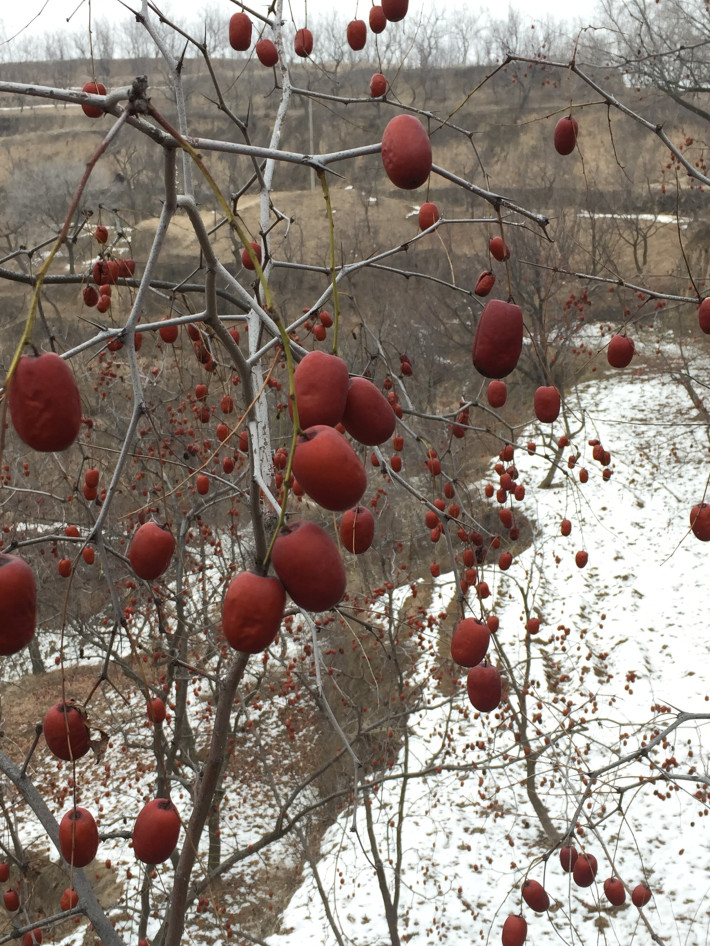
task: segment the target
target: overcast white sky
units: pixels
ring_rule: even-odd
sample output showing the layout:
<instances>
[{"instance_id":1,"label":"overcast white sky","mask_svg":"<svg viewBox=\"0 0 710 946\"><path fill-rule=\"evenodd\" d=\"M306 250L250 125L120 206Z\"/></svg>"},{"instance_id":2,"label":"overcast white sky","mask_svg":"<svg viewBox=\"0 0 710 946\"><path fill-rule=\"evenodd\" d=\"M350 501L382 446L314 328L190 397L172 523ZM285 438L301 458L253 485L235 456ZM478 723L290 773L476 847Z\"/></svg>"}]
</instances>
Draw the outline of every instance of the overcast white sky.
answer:
<instances>
[{"instance_id":1,"label":"overcast white sky","mask_svg":"<svg viewBox=\"0 0 710 946\"><path fill-rule=\"evenodd\" d=\"M5 39L29 24L30 30L56 30L66 25L68 19L79 27L87 22L90 6L94 16L121 19L131 15L118 0L7 0L0 0L0 37ZM513 0L510 4L492 2L476 4L478 10L491 8L497 17L505 17L509 5L532 19L549 14L559 19L574 17L576 21L583 20L586 25L591 22L597 5L596 0L576 0L575 4L567 0ZM164 0L156 5L177 16L181 13L192 21L201 6L207 5L205 0ZM371 0L346 0L335 7L354 16L366 17ZM309 14L333 10L333 0L308 0ZM290 7L295 21L304 15L304 0L288 0L284 4L284 14ZM437 0L437 7L461 8L467 6L470 0ZM209 0L209 5L224 6L226 17L237 9L229 0ZM253 2L246 4L256 10L266 11L268 3ZM410 0L410 13L415 15L423 0ZM140 9L140 0L126 0L126 7Z\"/></svg>"}]
</instances>

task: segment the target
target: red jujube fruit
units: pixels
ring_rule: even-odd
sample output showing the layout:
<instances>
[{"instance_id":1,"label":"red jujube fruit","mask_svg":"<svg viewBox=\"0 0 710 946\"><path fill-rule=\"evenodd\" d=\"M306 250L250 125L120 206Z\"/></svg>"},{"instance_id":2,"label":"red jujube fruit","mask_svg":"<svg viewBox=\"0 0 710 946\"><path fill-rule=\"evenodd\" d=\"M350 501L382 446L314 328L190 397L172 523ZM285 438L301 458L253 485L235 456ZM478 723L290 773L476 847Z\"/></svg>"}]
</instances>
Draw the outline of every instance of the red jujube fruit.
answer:
<instances>
[{"instance_id":1,"label":"red jujube fruit","mask_svg":"<svg viewBox=\"0 0 710 946\"><path fill-rule=\"evenodd\" d=\"M482 663L470 668L467 679L467 687L469 699L474 708L481 712L491 712L499 706L502 694L502 682L500 673L495 666L486 663Z\"/></svg>"},{"instance_id":2,"label":"red jujube fruit","mask_svg":"<svg viewBox=\"0 0 710 946\"><path fill-rule=\"evenodd\" d=\"M313 37L311 31L306 28L302 28L296 31L294 42L294 49L297 55L302 58L306 58L311 54L313 46Z\"/></svg>"},{"instance_id":3,"label":"red jujube fruit","mask_svg":"<svg viewBox=\"0 0 710 946\"><path fill-rule=\"evenodd\" d=\"M409 190L417 188L423 184L429 176L432 164L432 152L430 140L425 128L419 119L412 115L404 114L393 117L387 125L382 138L381 153L384 168L389 178L396 187Z\"/></svg>"},{"instance_id":4,"label":"red jujube fruit","mask_svg":"<svg viewBox=\"0 0 710 946\"><path fill-rule=\"evenodd\" d=\"M515 304L498 300L491 300L485 306L479 318L473 343L472 358L476 370L485 377L498 379L502 379L513 371L517 364L522 350L523 332L523 320L521 308Z\"/></svg>"},{"instance_id":5,"label":"red jujube fruit","mask_svg":"<svg viewBox=\"0 0 710 946\"><path fill-rule=\"evenodd\" d=\"M387 18L381 5L375 5L370 8L369 17L369 25L372 32L376 34L382 33L386 27L387 22Z\"/></svg>"},{"instance_id":6,"label":"red jujube fruit","mask_svg":"<svg viewBox=\"0 0 710 946\"><path fill-rule=\"evenodd\" d=\"M452 659L462 667L470 668L480 664L487 652L490 641L490 631L487 625L473 618L466 618L458 622L452 636L450 648Z\"/></svg>"},{"instance_id":7,"label":"red jujube fruit","mask_svg":"<svg viewBox=\"0 0 710 946\"><path fill-rule=\"evenodd\" d=\"M0 655L4 656L16 653L25 647L34 636L36 624L36 585L33 571L24 560L16 556L0 552Z\"/></svg>"},{"instance_id":8,"label":"red jujube fruit","mask_svg":"<svg viewBox=\"0 0 710 946\"><path fill-rule=\"evenodd\" d=\"M387 81L385 76L381 73L376 73L371 77L370 84L370 96L373 98L377 98L385 94L387 89Z\"/></svg>"},{"instance_id":9,"label":"red jujube fruit","mask_svg":"<svg viewBox=\"0 0 710 946\"><path fill-rule=\"evenodd\" d=\"M496 278L492 271L486 270L481 273L478 278L473 292L480 297L484 297L488 295L495 284Z\"/></svg>"},{"instance_id":10,"label":"red jujube fruit","mask_svg":"<svg viewBox=\"0 0 710 946\"><path fill-rule=\"evenodd\" d=\"M370 380L360 377L354 377L349 381L345 406L341 420L347 432L359 443L370 446L384 444L392 435L396 426L396 416L389 401Z\"/></svg>"},{"instance_id":11,"label":"red jujube fruit","mask_svg":"<svg viewBox=\"0 0 710 946\"><path fill-rule=\"evenodd\" d=\"M223 633L231 647L240 652L254 654L262 652L273 642L280 628L285 604L285 589L277 578L261 576L250 572L241 572L229 584L223 601L222 618Z\"/></svg>"},{"instance_id":12,"label":"red jujube fruit","mask_svg":"<svg viewBox=\"0 0 710 946\"><path fill-rule=\"evenodd\" d=\"M650 900L652 896L652 893L649 887L645 884L641 883L634 888L632 892L632 902L636 907L640 908L646 905Z\"/></svg>"},{"instance_id":13,"label":"red jujube fruit","mask_svg":"<svg viewBox=\"0 0 710 946\"><path fill-rule=\"evenodd\" d=\"M607 348L607 360L612 367L619 368L624 368L631 362L635 348L633 340L627 336L621 335L613 335Z\"/></svg>"},{"instance_id":14,"label":"red jujube fruit","mask_svg":"<svg viewBox=\"0 0 710 946\"><path fill-rule=\"evenodd\" d=\"M623 883L618 877L610 877L605 880L603 886L604 893L609 902L613 905L619 906L625 902L626 894Z\"/></svg>"},{"instance_id":15,"label":"red jujube fruit","mask_svg":"<svg viewBox=\"0 0 710 946\"><path fill-rule=\"evenodd\" d=\"M554 132L554 147L560 155L568 155L574 150L578 133L578 123L571 115L560 119L557 123Z\"/></svg>"},{"instance_id":16,"label":"red jujube fruit","mask_svg":"<svg viewBox=\"0 0 710 946\"><path fill-rule=\"evenodd\" d=\"M267 67L274 67L278 61L278 51L276 46L272 40L268 39L260 39L255 46L255 50L257 57L262 64Z\"/></svg>"},{"instance_id":17,"label":"red jujube fruit","mask_svg":"<svg viewBox=\"0 0 710 946\"><path fill-rule=\"evenodd\" d=\"M529 879L524 882L522 890L522 896L528 906L536 912L541 913L547 911L550 905L550 900L549 896L542 885L536 880Z\"/></svg>"},{"instance_id":18,"label":"red jujube fruit","mask_svg":"<svg viewBox=\"0 0 710 946\"><path fill-rule=\"evenodd\" d=\"M43 722L43 731L48 748L57 757L66 761L80 758L88 752L90 747L90 733L86 724L84 712L75 703L67 701L58 703L51 707L45 715Z\"/></svg>"},{"instance_id":19,"label":"red jujube fruit","mask_svg":"<svg viewBox=\"0 0 710 946\"><path fill-rule=\"evenodd\" d=\"M106 95L106 88L102 83L98 82L88 81L83 86L81 91L92 94ZM87 117L98 118L104 116L104 111L100 107L82 104L81 108Z\"/></svg>"},{"instance_id":20,"label":"red jujube fruit","mask_svg":"<svg viewBox=\"0 0 710 946\"><path fill-rule=\"evenodd\" d=\"M367 27L364 20L356 19L349 22L346 29L347 42L352 49L356 51L362 50L366 44L367 34Z\"/></svg>"},{"instance_id":21,"label":"red jujube fruit","mask_svg":"<svg viewBox=\"0 0 710 946\"><path fill-rule=\"evenodd\" d=\"M240 51L244 51L249 49L251 43L252 27L252 23L248 15L243 12L237 12L232 15L229 24L229 42L231 47L235 50Z\"/></svg>"},{"instance_id":22,"label":"red jujube fruit","mask_svg":"<svg viewBox=\"0 0 710 946\"><path fill-rule=\"evenodd\" d=\"M418 213L418 221L419 229L423 231L428 229L432 226L439 220L440 216L438 208L436 204L432 202L425 202L420 207Z\"/></svg>"},{"instance_id":23,"label":"red jujube fruit","mask_svg":"<svg viewBox=\"0 0 710 946\"><path fill-rule=\"evenodd\" d=\"M353 554L361 554L367 550L373 542L375 530L375 522L374 517L368 508L360 505L345 512L340 523L340 536L344 547Z\"/></svg>"},{"instance_id":24,"label":"red jujube fruit","mask_svg":"<svg viewBox=\"0 0 710 946\"><path fill-rule=\"evenodd\" d=\"M367 488L367 475L363 464L346 438L331 426L317 425L306 430L298 437L292 464L293 473L303 490L317 503L324 508L333 511L342 511L358 503Z\"/></svg>"},{"instance_id":25,"label":"red jujube fruit","mask_svg":"<svg viewBox=\"0 0 710 946\"><path fill-rule=\"evenodd\" d=\"M175 548L175 540L169 528L151 521L141 525L134 535L128 551L128 557L132 568L137 576L146 580L154 580L164 573L170 564Z\"/></svg>"},{"instance_id":26,"label":"red jujube fruit","mask_svg":"<svg viewBox=\"0 0 710 946\"><path fill-rule=\"evenodd\" d=\"M504 923L501 936L502 946L521 946L525 941L527 933L527 924L524 918L519 915L511 915L506 918Z\"/></svg>"},{"instance_id":27,"label":"red jujube fruit","mask_svg":"<svg viewBox=\"0 0 710 946\"><path fill-rule=\"evenodd\" d=\"M273 567L294 603L310 611L318 612L331 609L342 599L346 586L346 576L342 560L335 544L328 534L318 524L305 520L298 520L286 526L280 533L273 546L271 559Z\"/></svg>"},{"instance_id":28,"label":"red jujube fruit","mask_svg":"<svg viewBox=\"0 0 710 946\"><path fill-rule=\"evenodd\" d=\"M340 422L346 405L349 381L348 369L344 360L339 357L317 350L308 353L297 366L294 373L294 387L300 427L304 430L312 426L324 424L333 427Z\"/></svg>"},{"instance_id":29,"label":"red jujube fruit","mask_svg":"<svg viewBox=\"0 0 710 946\"><path fill-rule=\"evenodd\" d=\"M135 823L132 836L134 852L139 861L149 864L159 864L169 859L177 844L180 830L180 817L174 805L169 799L159 798L147 803L139 813Z\"/></svg>"},{"instance_id":30,"label":"red jujube fruit","mask_svg":"<svg viewBox=\"0 0 710 946\"><path fill-rule=\"evenodd\" d=\"M690 522L691 528L695 536L702 541L710 541L710 504L704 503L694 505L691 511L690 516Z\"/></svg>"},{"instance_id":31,"label":"red jujube fruit","mask_svg":"<svg viewBox=\"0 0 710 946\"><path fill-rule=\"evenodd\" d=\"M577 886L584 887L591 886L596 876L598 866L596 857L590 853L585 855L579 855L576 860L572 872L574 881Z\"/></svg>"},{"instance_id":32,"label":"red jujube fruit","mask_svg":"<svg viewBox=\"0 0 710 946\"><path fill-rule=\"evenodd\" d=\"M81 402L78 388L72 372L67 363L54 353L44 353L38 356L21 356L10 383L9 398L10 413L14 429L22 440L33 449L43 452L65 451L76 439L81 425Z\"/></svg>"},{"instance_id":33,"label":"red jujube fruit","mask_svg":"<svg viewBox=\"0 0 710 946\"><path fill-rule=\"evenodd\" d=\"M552 423L559 417L561 401L559 392L555 386L541 386L536 389L534 396L534 410L537 418L540 422L547 423Z\"/></svg>"},{"instance_id":34,"label":"red jujube fruit","mask_svg":"<svg viewBox=\"0 0 710 946\"><path fill-rule=\"evenodd\" d=\"M505 405L507 398L507 384L503 381L497 380L493 380L489 382L487 390L487 399L490 406L496 409Z\"/></svg>"},{"instance_id":35,"label":"red jujube fruit","mask_svg":"<svg viewBox=\"0 0 710 946\"><path fill-rule=\"evenodd\" d=\"M408 0L382 0L382 6L383 12L387 20L391 22L397 22L402 20L406 15L408 11Z\"/></svg>"},{"instance_id":36,"label":"red jujube fruit","mask_svg":"<svg viewBox=\"0 0 710 946\"><path fill-rule=\"evenodd\" d=\"M61 853L66 861L76 867L85 867L95 858L99 843L98 831L95 820L90 812L84 808L76 807L65 813L59 825L59 841Z\"/></svg>"},{"instance_id":37,"label":"red jujube fruit","mask_svg":"<svg viewBox=\"0 0 710 946\"><path fill-rule=\"evenodd\" d=\"M702 332L706 334L710 334L710 296L701 302L698 309L698 316L699 326Z\"/></svg>"}]
</instances>

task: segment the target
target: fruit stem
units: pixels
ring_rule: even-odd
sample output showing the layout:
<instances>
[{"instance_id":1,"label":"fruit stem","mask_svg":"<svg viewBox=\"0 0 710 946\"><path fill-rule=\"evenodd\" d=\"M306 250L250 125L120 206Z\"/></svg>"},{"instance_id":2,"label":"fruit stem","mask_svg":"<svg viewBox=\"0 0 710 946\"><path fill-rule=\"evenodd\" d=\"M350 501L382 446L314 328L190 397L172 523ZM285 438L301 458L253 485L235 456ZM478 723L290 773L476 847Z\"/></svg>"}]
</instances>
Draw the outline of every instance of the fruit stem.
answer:
<instances>
[{"instance_id":1,"label":"fruit stem","mask_svg":"<svg viewBox=\"0 0 710 946\"><path fill-rule=\"evenodd\" d=\"M334 319L333 346L333 354L338 355L339 315L340 315L339 296L337 284L335 262L335 237L333 213L328 184L324 170L318 170L317 173L320 181L327 210L329 227L330 249L330 267L333 297Z\"/></svg>"}]
</instances>

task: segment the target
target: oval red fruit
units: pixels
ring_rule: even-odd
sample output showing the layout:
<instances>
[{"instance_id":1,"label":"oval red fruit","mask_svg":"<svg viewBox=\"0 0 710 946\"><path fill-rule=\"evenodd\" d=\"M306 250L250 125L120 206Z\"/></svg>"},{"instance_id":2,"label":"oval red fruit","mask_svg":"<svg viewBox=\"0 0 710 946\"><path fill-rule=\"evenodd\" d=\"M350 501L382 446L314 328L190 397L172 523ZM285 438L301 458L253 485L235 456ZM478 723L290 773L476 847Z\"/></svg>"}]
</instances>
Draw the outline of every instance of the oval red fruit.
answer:
<instances>
[{"instance_id":1,"label":"oval red fruit","mask_svg":"<svg viewBox=\"0 0 710 946\"><path fill-rule=\"evenodd\" d=\"M560 524L560 531L563 536L569 536L571 532L572 525L570 520L566 519L563 519Z\"/></svg>"},{"instance_id":2,"label":"oval red fruit","mask_svg":"<svg viewBox=\"0 0 710 946\"><path fill-rule=\"evenodd\" d=\"M102 83L90 81L84 84L82 88L82 92L101 95L106 95L106 88ZM86 105L82 104L81 108L87 117L98 118L103 117L104 113L102 108L96 106Z\"/></svg>"},{"instance_id":3,"label":"oval red fruit","mask_svg":"<svg viewBox=\"0 0 710 946\"><path fill-rule=\"evenodd\" d=\"M578 856L575 846L563 846L560 850L559 855L560 863L564 871L568 873L572 872Z\"/></svg>"},{"instance_id":4,"label":"oval red fruit","mask_svg":"<svg viewBox=\"0 0 710 946\"><path fill-rule=\"evenodd\" d=\"M504 923L501 936L502 946L522 946L525 941L527 933L527 924L524 918L519 915L511 915L506 918Z\"/></svg>"},{"instance_id":5,"label":"oval red fruit","mask_svg":"<svg viewBox=\"0 0 710 946\"><path fill-rule=\"evenodd\" d=\"M492 664L482 663L470 668L467 679L467 687L469 700L474 707L481 712L490 712L496 709L500 704L502 695L502 682L500 672Z\"/></svg>"},{"instance_id":6,"label":"oval red fruit","mask_svg":"<svg viewBox=\"0 0 710 946\"><path fill-rule=\"evenodd\" d=\"M605 880L603 886L604 893L608 901L613 905L618 906L624 904L626 897L626 892L622 881L616 877L610 877Z\"/></svg>"},{"instance_id":7,"label":"oval red fruit","mask_svg":"<svg viewBox=\"0 0 710 946\"><path fill-rule=\"evenodd\" d=\"M45 715L43 722L43 731L48 748L56 757L66 761L80 758L88 752L90 747L90 733L85 721L85 716L82 710L74 703L68 701L58 703L51 707Z\"/></svg>"},{"instance_id":8,"label":"oval red fruit","mask_svg":"<svg viewBox=\"0 0 710 946\"><path fill-rule=\"evenodd\" d=\"M402 21L408 12L408 0L382 0L382 10L387 21L394 22Z\"/></svg>"},{"instance_id":9,"label":"oval red fruit","mask_svg":"<svg viewBox=\"0 0 710 946\"><path fill-rule=\"evenodd\" d=\"M423 231L428 229L432 226L439 220L440 216L438 208L436 204L432 202L426 202L420 206L418 213L418 219L419 229Z\"/></svg>"},{"instance_id":10,"label":"oval red fruit","mask_svg":"<svg viewBox=\"0 0 710 946\"><path fill-rule=\"evenodd\" d=\"M575 562L578 568L584 568L588 561L588 553L584 550L578 550L575 556Z\"/></svg>"},{"instance_id":11,"label":"oval red fruit","mask_svg":"<svg viewBox=\"0 0 710 946\"><path fill-rule=\"evenodd\" d=\"M302 430L317 425L326 425L334 427L341 419L346 406L349 384L348 368L344 360L336 356L316 350L308 353L297 366L294 375L294 384L299 423Z\"/></svg>"},{"instance_id":12,"label":"oval red fruit","mask_svg":"<svg viewBox=\"0 0 710 946\"><path fill-rule=\"evenodd\" d=\"M571 115L560 119L557 123L554 132L554 146L557 152L561 155L568 155L574 151L578 133L578 123Z\"/></svg>"},{"instance_id":13,"label":"oval red fruit","mask_svg":"<svg viewBox=\"0 0 710 946\"><path fill-rule=\"evenodd\" d=\"M474 290L475 294L481 297L487 296L490 292L495 284L496 278L492 271L486 270L481 273L478 278Z\"/></svg>"},{"instance_id":14,"label":"oval red fruit","mask_svg":"<svg viewBox=\"0 0 710 946\"><path fill-rule=\"evenodd\" d=\"M429 177L432 164L432 150L427 132L420 120L413 115L403 114L394 117L387 125L382 138L381 153L383 165L387 175L394 185L402 189L411 190L420 187Z\"/></svg>"},{"instance_id":15,"label":"oval red fruit","mask_svg":"<svg viewBox=\"0 0 710 946\"><path fill-rule=\"evenodd\" d=\"M252 26L251 20L247 14L243 12L237 12L232 15L229 22L229 42L231 47L237 51L243 51L248 50L251 44Z\"/></svg>"},{"instance_id":16,"label":"oval red fruit","mask_svg":"<svg viewBox=\"0 0 710 946\"><path fill-rule=\"evenodd\" d=\"M274 67L278 61L278 51L276 46L272 40L268 39L261 39L256 43L255 50L258 60L266 67Z\"/></svg>"},{"instance_id":17,"label":"oval red fruit","mask_svg":"<svg viewBox=\"0 0 710 946\"><path fill-rule=\"evenodd\" d=\"M52 452L65 450L76 440L81 426L81 401L77 385L69 365L55 353L44 353L38 356L21 356L11 380L9 392L10 414L14 428L20 438L33 449L43 452Z\"/></svg>"},{"instance_id":18,"label":"oval red fruit","mask_svg":"<svg viewBox=\"0 0 710 946\"><path fill-rule=\"evenodd\" d=\"M370 380L360 377L352 377L348 384L346 401L341 420L347 432L361 444L372 446L382 444L392 436L396 426L396 416L389 401Z\"/></svg>"},{"instance_id":19,"label":"oval red fruit","mask_svg":"<svg viewBox=\"0 0 710 946\"><path fill-rule=\"evenodd\" d=\"M613 335L607 348L607 358L608 362L612 367L619 368L624 368L631 362L634 352L634 343L632 339L623 335Z\"/></svg>"},{"instance_id":20,"label":"oval red fruit","mask_svg":"<svg viewBox=\"0 0 710 946\"><path fill-rule=\"evenodd\" d=\"M367 35L367 27L365 21L360 19L355 19L348 23L346 31L347 41L352 50L358 51L363 49L366 43Z\"/></svg>"},{"instance_id":21,"label":"oval red fruit","mask_svg":"<svg viewBox=\"0 0 710 946\"><path fill-rule=\"evenodd\" d=\"M651 899L652 893L649 887L645 883L638 884L633 890L631 897L633 904L638 908L645 906Z\"/></svg>"},{"instance_id":22,"label":"oval red fruit","mask_svg":"<svg viewBox=\"0 0 710 946\"><path fill-rule=\"evenodd\" d=\"M376 73L371 77L370 84L370 96L373 98L377 98L386 94L387 88L387 81L385 76L381 73Z\"/></svg>"},{"instance_id":23,"label":"oval red fruit","mask_svg":"<svg viewBox=\"0 0 710 946\"><path fill-rule=\"evenodd\" d=\"M241 252L241 259L243 267L246 269L254 271L256 268L248 249L244 247ZM262 246L258 243L251 240L250 246L260 266L261 265L262 259Z\"/></svg>"},{"instance_id":24,"label":"oval red fruit","mask_svg":"<svg viewBox=\"0 0 710 946\"><path fill-rule=\"evenodd\" d=\"M555 386L541 386L536 389L534 396L534 409L537 419L543 423L552 423L559 417L561 401L559 392Z\"/></svg>"},{"instance_id":25,"label":"oval red fruit","mask_svg":"<svg viewBox=\"0 0 710 946\"><path fill-rule=\"evenodd\" d=\"M72 888L66 888L62 894L60 900L60 909L63 911L67 911L74 908L78 905L79 899L77 891Z\"/></svg>"},{"instance_id":26,"label":"oval red fruit","mask_svg":"<svg viewBox=\"0 0 710 946\"><path fill-rule=\"evenodd\" d=\"M324 508L333 511L343 511L359 502L367 486L367 475L363 464L345 437L332 427L325 425L317 425L307 429L298 437L292 464L293 473L304 491L317 503Z\"/></svg>"},{"instance_id":27,"label":"oval red fruit","mask_svg":"<svg viewBox=\"0 0 710 946\"><path fill-rule=\"evenodd\" d=\"M369 25L372 32L376 34L382 33L386 27L387 22L387 18L381 5L375 5L370 8L369 17Z\"/></svg>"},{"instance_id":28,"label":"oval red fruit","mask_svg":"<svg viewBox=\"0 0 710 946\"><path fill-rule=\"evenodd\" d=\"M128 557L132 568L137 576L146 580L154 580L164 573L170 564L175 548L175 540L167 525L161 526L152 520L140 526L133 536L128 552Z\"/></svg>"},{"instance_id":29,"label":"oval red fruit","mask_svg":"<svg viewBox=\"0 0 710 946\"><path fill-rule=\"evenodd\" d=\"M494 258L498 261L504 261L510 257L510 251L501 236L495 236L490 239L489 244L489 251Z\"/></svg>"},{"instance_id":30,"label":"oval red fruit","mask_svg":"<svg viewBox=\"0 0 710 946\"><path fill-rule=\"evenodd\" d=\"M549 896L541 884L535 880L528 879L524 883L522 889L522 896L528 906L536 912L541 913L547 911L550 905L550 900Z\"/></svg>"},{"instance_id":31,"label":"oval red fruit","mask_svg":"<svg viewBox=\"0 0 710 946\"><path fill-rule=\"evenodd\" d=\"M167 325L169 326L164 326L159 329L159 333L163 341L169 344L173 343L178 339L179 329L178 325ZM163 318L167 320L167 317Z\"/></svg>"},{"instance_id":32,"label":"oval red fruit","mask_svg":"<svg viewBox=\"0 0 710 946\"><path fill-rule=\"evenodd\" d=\"M465 618L458 622L452 636L450 648L452 659L459 665L466 668L471 668L481 663L487 653L490 641L490 630L487 624L481 622L474 618Z\"/></svg>"},{"instance_id":33,"label":"oval red fruit","mask_svg":"<svg viewBox=\"0 0 710 946\"><path fill-rule=\"evenodd\" d=\"M19 896L16 890L9 890L4 892L3 897L3 901L6 909L10 912L16 911L19 907Z\"/></svg>"},{"instance_id":34,"label":"oval red fruit","mask_svg":"<svg viewBox=\"0 0 710 946\"><path fill-rule=\"evenodd\" d=\"M491 300L485 306L479 318L473 343L472 358L475 367L484 377L501 379L508 375L516 366L522 350L523 332L523 320L521 308L515 304L498 300Z\"/></svg>"},{"instance_id":35,"label":"oval red fruit","mask_svg":"<svg viewBox=\"0 0 710 946\"><path fill-rule=\"evenodd\" d=\"M102 225L98 225L94 231L94 236L97 241L102 244L106 243L108 239L108 228Z\"/></svg>"},{"instance_id":36,"label":"oval red fruit","mask_svg":"<svg viewBox=\"0 0 710 946\"><path fill-rule=\"evenodd\" d=\"M490 406L496 409L502 407L506 403L507 395L507 386L505 382L500 380L493 380L489 382L487 390L487 399Z\"/></svg>"},{"instance_id":37,"label":"oval red fruit","mask_svg":"<svg viewBox=\"0 0 710 946\"><path fill-rule=\"evenodd\" d=\"M277 537L272 550L272 562L274 569L294 603L310 611L318 612L331 609L342 599L346 586L346 577L344 567L336 545L324 529L312 522L305 520L298 520L286 526Z\"/></svg>"},{"instance_id":38,"label":"oval red fruit","mask_svg":"<svg viewBox=\"0 0 710 946\"><path fill-rule=\"evenodd\" d=\"M95 858L99 843L98 829L91 813L86 808L76 807L65 813L59 825L59 843L61 854L68 863L75 867L85 867Z\"/></svg>"},{"instance_id":39,"label":"oval red fruit","mask_svg":"<svg viewBox=\"0 0 710 946\"><path fill-rule=\"evenodd\" d=\"M10 868L8 862L0 862L0 883L5 883L8 881L10 873Z\"/></svg>"},{"instance_id":40,"label":"oval red fruit","mask_svg":"<svg viewBox=\"0 0 710 946\"><path fill-rule=\"evenodd\" d=\"M139 861L149 864L159 864L169 859L177 844L180 830L180 817L174 805L169 799L159 798L147 803L137 816L132 835L134 852Z\"/></svg>"},{"instance_id":41,"label":"oval red fruit","mask_svg":"<svg viewBox=\"0 0 710 946\"><path fill-rule=\"evenodd\" d=\"M597 872L597 860L593 854L582 855L577 856L572 872L574 882L581 887L588 887L593 883Z\"/></svg>"},{"instance_id":42,"label":"oval red fruit","mask_svg":"<svg viewBox=\"0 0 710 946\"><path fill-rule=\"evenodd\" d=\"M285 590L279 579L259 575L249 572L241 572L230 582L223 601L222 614L222 626L223 632L230 646L240 652L252 654L260 653L270 646L278 633L282 621L285 603Z\"/></svg>"},{"instance_id":43,"label":"oval red fruit","mask_svg":"<svg viewBox=\"0 0 710 946\"><path fill-rule=\"evenodd\" d=\"M306 28L302 28L296 31L294 42L294 49L297 55L302 58L306 58L311 54L313 46L313 37L311 31Z\"/></svg>"},{"instance_id":44,"label":"oval red fruit","mask_svg":"<svg viewBox=\"0 0 710 946\"><path fill-rule=\"evenodd\" d=\"M710 541L710 504L704 503L694 505L691 511L690 516L690 525L694 535L702 541Z\"/></svg>"},{"instance_id":45,"label":"oval red fruit","mask_svg":"<svg viewBox=\"0 0 710 946\"><path fill-rule=\"evenodd\" d=\"M164 722L166 718L166 707L164 701L158 696L147 701L147 712L148 718L152 723L157 724Z\"/></svg>"},{"instance_id":46,"label":"oval red fruit","mask_svg":"<svg viewBox=\"0 0 710 946\"><path fill-rule=\"evenodd\" d=\"M340 523L340 536L344 547L353 554L363 554L372 544L375 532L375 522L374 517L370 510L366 507L359 505L345 512Z\"/></svg>"},{"instance_id":47,"label":"oval red fruit","mask_svg":"<svg viewBox=\"0 0 710 946\"><path fill-rule=\"evenodd\" d=\"M36 584L33 571L23 559L6 553L0 553L0 655L4 656L16 653L26 646L34 636L36 623Z\"/></svg>"},{"instance_id":48,"label":"oval red fruit","mask_svg":"<svg viewBox=\"0 0 710 946\"><path fill-rule=\"evenodd\" d=\"M23 934L23 938L22 940L23 946L34 946L35 943L38 946L43 942L43 932L41 928L36 928Z\"/></svg>"},{"instance_id":49,"label":"oval red fruit","mask_svg":"<svg viewBox=\"0 0 710 946\"><path fill-rule=\"evenodd\" d=\"M698 309L698 316L699 326L702 332L706 334L710 334L710 296L701 302Z\"/></svg>"}]
</instances>

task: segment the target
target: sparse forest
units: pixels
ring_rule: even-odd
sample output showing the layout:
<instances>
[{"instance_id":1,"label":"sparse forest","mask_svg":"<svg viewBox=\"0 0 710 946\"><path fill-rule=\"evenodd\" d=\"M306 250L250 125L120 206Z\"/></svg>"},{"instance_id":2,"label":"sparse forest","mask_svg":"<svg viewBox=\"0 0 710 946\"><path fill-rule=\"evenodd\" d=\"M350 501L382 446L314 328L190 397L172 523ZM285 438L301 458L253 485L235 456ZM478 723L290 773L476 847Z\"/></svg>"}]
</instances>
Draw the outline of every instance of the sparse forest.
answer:
<instances>
[{"instance_id":1,"label":"sparse forest","mask_svg":"<svg viewBox=\"0 0 710 946\"><path fill-rule=\"evenodd\" d=\"M0 940L87 946L316 943L361 946L624 942L705 943L710 929L707 858L709 678L705 634L710 418L708 169L710 24L704 3L604 0L592 24L531 23L513 9L498 21L469 9L408 9L407 0L313 18L279 0L267 8L216 2L184 22L143 0L136 15L117 2L114 20L80 11L65 31L42 30L42 18L0 46L0 288L2 387L0 586Z\"/></svg>"}]
</instances>

